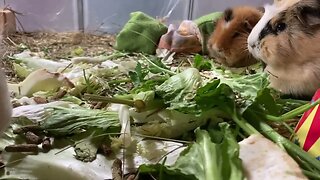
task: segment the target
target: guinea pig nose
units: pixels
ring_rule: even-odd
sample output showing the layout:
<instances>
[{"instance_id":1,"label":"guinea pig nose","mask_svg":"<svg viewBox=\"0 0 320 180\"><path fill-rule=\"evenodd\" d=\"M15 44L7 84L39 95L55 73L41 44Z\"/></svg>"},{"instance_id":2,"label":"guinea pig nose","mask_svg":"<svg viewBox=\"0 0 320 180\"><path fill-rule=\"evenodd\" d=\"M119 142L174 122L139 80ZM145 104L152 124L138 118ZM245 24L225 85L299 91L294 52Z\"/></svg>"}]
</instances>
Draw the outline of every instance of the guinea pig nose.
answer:
<instances>
[{"instance_id":1,"label":"guinea pig nose","mask_svg":"<svg viewBox=\"0 0 320 180\"><path fill-rule=\"evenodd\" d=\"M256 44L250 44L250 46L253 50L256 46Z\"/></svg>"},{"instance_id":2,"label":"guinea pig nose","mask_svg":"<svg viewBox=\"0 0 320 180\"><path fill-rule=\"evenodd\" d=\"M222 52L222 49L217 46L217 44L213 44L212 47L212 49L216 51L217 52Z\"/></svg>"}]
</instances>

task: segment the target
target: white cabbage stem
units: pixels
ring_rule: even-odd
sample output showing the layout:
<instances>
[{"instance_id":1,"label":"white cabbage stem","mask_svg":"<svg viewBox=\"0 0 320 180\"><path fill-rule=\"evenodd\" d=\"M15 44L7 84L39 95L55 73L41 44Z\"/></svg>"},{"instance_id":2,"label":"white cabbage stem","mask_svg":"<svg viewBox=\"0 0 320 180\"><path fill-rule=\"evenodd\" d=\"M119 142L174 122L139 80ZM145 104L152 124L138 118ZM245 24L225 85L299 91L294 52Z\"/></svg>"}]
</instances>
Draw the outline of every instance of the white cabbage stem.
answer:
<instances>
[{"instance_id":1,"label":"white cabbage stem","mask_svg":"<svg viewBox=\"0 0 320 180\"><path fill-rule=\"evenodd\" d=\"M124 147L127 148L131 145L132 142L130 124L130 118L129 107L126 105L121 105L118 112L119 112L119 118L121 126L121 134L119 138L121 140L122 140Z\"/></svg>"}]
</instances>

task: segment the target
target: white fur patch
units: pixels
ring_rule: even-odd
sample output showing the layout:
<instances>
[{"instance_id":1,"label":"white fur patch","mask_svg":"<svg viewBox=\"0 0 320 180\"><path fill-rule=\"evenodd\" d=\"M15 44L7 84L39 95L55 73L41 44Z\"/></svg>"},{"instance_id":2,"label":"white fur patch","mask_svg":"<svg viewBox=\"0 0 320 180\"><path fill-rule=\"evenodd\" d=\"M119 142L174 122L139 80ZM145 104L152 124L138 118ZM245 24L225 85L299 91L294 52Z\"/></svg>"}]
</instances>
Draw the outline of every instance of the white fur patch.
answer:
<instances>
[{"instance_id":1,"label":"white fur patch","mask_svg":"<svg viewBox=\"0 0 320 180\"><path fill-rule=\"evenodd\" d=\"M262 17L252 30L248 37L247 41L248 45L248 49L251 54L255 57L264 60L261 58L260 49L260 42L259 37L261 33L261 32L270 20L282 11L286 9L296 3L302 0L287 0L285 1L277 2L271 5L269 4L267 4L263 7L265 8L265 12Z\"/></svg>"},{"instance_id":2,"label":"white fur patch","mask_svg":"<svg viewBox=\"0 0 320 180\"><path fill-rule=\"evenodd\" d=\"M259 37L261 33L261 32L270 20L278 14L280 10L275 4L273 5L268 4L266 5L265 6L265 12L261 19L259 21L252 30L251 33L250 32L247 42L248 40L248 49L250 53L251 53L257 58L261 59L260 50L260 42Z\"/></svg>"},{"instance_id":3,"label":"white fur patch","mask_svg":"<svg viewBox=\"0 0 320 180\"><path fill-rule=\"evenodd\" d=\"M230 22L226 22L223 27L225 28L223 29L228 29L230 25Z\"/></svg>"}]
</instances>

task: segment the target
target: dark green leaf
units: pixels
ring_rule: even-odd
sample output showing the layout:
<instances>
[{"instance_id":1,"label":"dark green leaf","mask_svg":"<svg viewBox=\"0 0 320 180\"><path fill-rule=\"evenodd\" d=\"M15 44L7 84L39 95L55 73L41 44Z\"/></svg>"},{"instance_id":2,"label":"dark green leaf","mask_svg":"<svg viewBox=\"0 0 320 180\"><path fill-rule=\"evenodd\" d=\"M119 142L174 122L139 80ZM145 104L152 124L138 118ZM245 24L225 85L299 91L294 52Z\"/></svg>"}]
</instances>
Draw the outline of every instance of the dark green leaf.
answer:
<instances>
[{"instance_id":1,"label":"dark green leaf","mask_svg":"<svg viewBox=\"0 0 320 180\"><path fill-rule=\"evenodd\" d=\"M155 164L157 165L141 165L139 168L139 179L143 180L148 179L152 179L150 175L157 179L160 179L159 176L160 171L162 170L162 176L163 180L167 179L184 180L194 180L195 178L194 176L190 175L185 175L180 172L178 171L180 170L171 170L167 168L167 167L160 164Z\"/></svg>"},{"instance_id":2,"label":"dark green leaf","mask_svg":"<svg viewBox=\"0 0 320 180\"><path fill-rule=\"evenodd\" d=\"M203 87L198 89L195 99L196 102L199 107L203 110L207 110L220 106L224 105L231 97L233 100L233 93L231 88L225 84L219 84L221 80L214 80L213 82L209 83Z\"/></svg>"},{"instance_id":3,"label":"dark green leaf","mask_svg":"<svg viewBox=\"0 0 320 180\"><path fill-rule=\"evenodd\" d=\"M135 94L137 94L137 93L146 91L155 90L156 86L160 85L169 78L164 77L163 78L155 79L146 80L146 81L133 89L132 90L131 92Z\"/></svg>"},{"instance_id":4,"label":"dark green leaf","mask_svg":"<svg viewBox=\"0 0 320 180\"><path fill-rule=\"evenodd\" d=\"M280 115L280 107L276 103L273 97L270 92L270 89L260 89L262 90L258 91L257 96L253 103L247 108L253 110L251 111L259 112L263 114L276 115Z\"/></svg>"},{"instance_id":5,"label":"dark green leaf","mask_svg":"<svg viewBox=\"0 0 320 180\"><path fill-rule=\"evenodd\" d=\"M143 69L142 70L142 66L138 61L136 68L135 67L135 72L130 71L129 74L130 77L135 86L137 86L141 84L141 83L145 81L144 79L145 77L148 73L148 71Z\"/></svg>"},{"instance_id":6,"label":"dark green leaf","mask_svg":"<svg viewBox=\"0 0 320 180\"><path fill-rule=\"evenodd\" d=\"M212 67L212 65L210 61L203 58L201 55L197 54L194 59L194 62L193 67L197 68L199 71L204 70L210 70Z\"/></svg>"},{"instance_id":7,"label":"dark green leaf","mask_svg":"<svg viewBox=\"0 0 320 180\"><path fill-rule=\"evenodd\" d=\"M153 62L153 63L159 67L169 70L170 70L167 66L163 64L160 58L154 57L150 60ZM149 68L148 68L151 73L158 74L162 73L164 72L158 69L160 68L155 67L151 64L149 62Z\"/></svg>"}]
</instances>

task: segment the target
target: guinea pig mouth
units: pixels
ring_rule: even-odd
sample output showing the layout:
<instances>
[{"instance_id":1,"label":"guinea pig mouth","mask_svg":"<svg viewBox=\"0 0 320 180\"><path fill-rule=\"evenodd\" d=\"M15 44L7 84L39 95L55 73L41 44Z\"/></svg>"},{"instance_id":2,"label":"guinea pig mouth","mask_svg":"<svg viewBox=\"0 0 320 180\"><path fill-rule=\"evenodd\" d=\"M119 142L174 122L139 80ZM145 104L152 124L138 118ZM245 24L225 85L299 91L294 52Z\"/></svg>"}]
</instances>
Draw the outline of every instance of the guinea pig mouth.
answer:
<instances>
[{"instance_id":1,"label":"guinea pig mouth","mask_svg":"<svg viewBox=\"0 0 320 180\"><path fill-rule=\"evenodd\" d=\"M260 61L262 65L263 70L266 70L264 69L268 66L267 65L264 61L260 60Z\"/></svg>"},{"instance_id":2,"label":"guinea pig mouth","mask_svg":"<svg viewBox=\"0 0 320 180\"><path fill-rule=\"evenodd\" d=\"M210 53L211 57L216 58L222 59L226 59L225 55L223 54L225 53L219 52L212 50Z\"/></svg>"}]
</instances>

